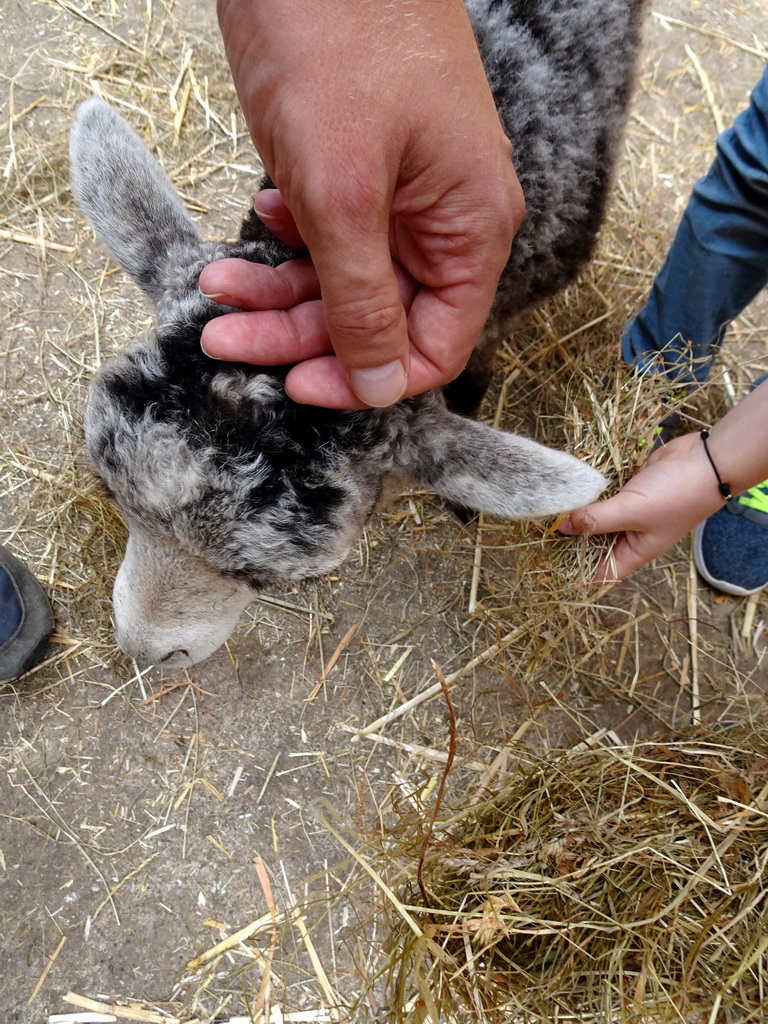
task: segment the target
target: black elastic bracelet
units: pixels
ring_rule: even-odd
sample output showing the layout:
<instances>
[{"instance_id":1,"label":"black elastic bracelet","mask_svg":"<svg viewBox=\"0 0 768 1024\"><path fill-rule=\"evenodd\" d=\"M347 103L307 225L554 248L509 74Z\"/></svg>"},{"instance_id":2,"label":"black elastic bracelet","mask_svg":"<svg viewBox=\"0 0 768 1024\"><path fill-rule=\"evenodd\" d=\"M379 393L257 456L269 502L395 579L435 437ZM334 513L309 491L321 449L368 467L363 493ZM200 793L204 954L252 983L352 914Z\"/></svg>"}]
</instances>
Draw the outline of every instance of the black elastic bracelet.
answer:
<instances>
[{"instance_id":1,"label":"black elastic bracelet","mask_svg":"<svg viewBox=\"0 0 768 1024\"><path fill-rule=\"evenodd\" d=\"M709 437L709 429L704 429L700 431L700 436L704 444L705 452L714 472L718 482L718 488L720 493L726 501L731 501L733 497L731 490L730 485L722 480L709 450L707 442Z\"/></svg>"}]
</instances>

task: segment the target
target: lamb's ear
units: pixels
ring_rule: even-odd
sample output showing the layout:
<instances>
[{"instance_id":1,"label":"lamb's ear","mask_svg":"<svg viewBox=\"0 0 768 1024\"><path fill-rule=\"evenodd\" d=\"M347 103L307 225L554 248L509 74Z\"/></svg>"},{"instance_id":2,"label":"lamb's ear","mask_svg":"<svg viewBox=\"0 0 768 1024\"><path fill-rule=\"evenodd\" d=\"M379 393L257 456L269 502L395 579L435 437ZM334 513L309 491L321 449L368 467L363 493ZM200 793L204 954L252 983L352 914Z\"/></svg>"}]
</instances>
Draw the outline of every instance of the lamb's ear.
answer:
<instances>
[{"instance_id":1,"label":"lamb's ear","mask_svg":"<svg viewBox=\"0 0 768 1024\"><path fill-rule=\"evenodd\" d=\"M406 461L410 476L455 504L469 509L486 511L510 519L528 519L554 515L579 508L595 500L607 484L602 474L569 454L547 448L533 441L458 416L444 409L434 410L429 422L409 440Z\"/></svg>"},{"instance_id":2,"label":"lamb's ear","mask_svg":"<svg viewBox=\"0 0 768 1024\"><path fill-rule=\"evenodd\" d=\"M70 142L70 165L72 188L78 203L113 256L141 288L156 302L162 291L163 268L168 261L169 252L201 243L200 234L165 174L138 135L109 105L99 99L90 99L79 106L72 128Z\"/></svg>"}]
</instances>

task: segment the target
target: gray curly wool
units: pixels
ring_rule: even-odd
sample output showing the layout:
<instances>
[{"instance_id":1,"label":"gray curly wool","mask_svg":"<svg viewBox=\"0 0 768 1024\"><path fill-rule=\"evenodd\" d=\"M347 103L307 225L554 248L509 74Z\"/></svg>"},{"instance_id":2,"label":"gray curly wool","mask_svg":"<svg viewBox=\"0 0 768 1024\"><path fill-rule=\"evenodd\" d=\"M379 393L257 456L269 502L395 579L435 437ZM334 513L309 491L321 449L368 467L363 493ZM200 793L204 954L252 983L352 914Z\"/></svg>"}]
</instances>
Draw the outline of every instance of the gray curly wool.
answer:
<instances>
[{"instance_id":1,"label":"gray curly wool","mask_svg":"<svg viewBox=\"0 0 768 1024\"><path fill-rule=\"evenodd\" d=\"M449 402L461 412L474 412L488 384L497 345L522 313L535 307L568 285L591 255L604 215L616 158L632 94L647 0L467 0L467 6L496 103L513 149L513 160L526 202L526 214L500 282L485 334L462 380L449 387Z\"/></svg>"}]
</instances>

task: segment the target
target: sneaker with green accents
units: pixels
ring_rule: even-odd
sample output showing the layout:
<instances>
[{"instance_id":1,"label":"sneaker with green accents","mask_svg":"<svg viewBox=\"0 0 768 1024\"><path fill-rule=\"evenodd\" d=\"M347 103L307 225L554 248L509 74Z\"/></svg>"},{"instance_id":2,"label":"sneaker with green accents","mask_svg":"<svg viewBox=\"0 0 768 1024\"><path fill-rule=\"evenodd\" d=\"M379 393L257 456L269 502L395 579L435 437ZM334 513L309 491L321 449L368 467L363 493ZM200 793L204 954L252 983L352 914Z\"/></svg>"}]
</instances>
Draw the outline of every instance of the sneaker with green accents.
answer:
<instances>
[{"instance_id":1,"label":"sneaker with green accents","mask_svg":"<svg viewBox=\"0 0 768 1024\"><path fill-rule=\"evenodd\" d=\"M693 540L693 550L696 567L704 579L718 590L738 596L744 596L758 592L768 585L768 480L730 500L717 512L696 527Z\"/></svg>"}]
</instances>

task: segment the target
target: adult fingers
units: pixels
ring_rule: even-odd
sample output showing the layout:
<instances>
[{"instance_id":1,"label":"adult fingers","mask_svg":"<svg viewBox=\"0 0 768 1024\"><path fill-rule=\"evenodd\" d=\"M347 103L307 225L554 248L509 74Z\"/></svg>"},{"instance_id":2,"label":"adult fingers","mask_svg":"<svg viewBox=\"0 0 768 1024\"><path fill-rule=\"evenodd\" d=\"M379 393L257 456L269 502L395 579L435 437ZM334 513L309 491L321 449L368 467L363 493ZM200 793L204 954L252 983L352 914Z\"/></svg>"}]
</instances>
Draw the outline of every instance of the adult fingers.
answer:
<instances>
[{"instance_id":1,"label":"adult fingers","mask_svg":"<svg viewBox=\"0 0 768 1024\"><path fill-rule=\"evenodd\" d=\"M347 375L336 357L328 355L299 363L291 369L286 380L286 391L295 402L337 409L359 409L370 408L369 404L361 401L352 389ZM411 344L409 350L410 371L407 395L418 394L439 386L445 381L443 370ZM418 285L402 268L394 263L394 270L404 308L408 312L418 294Z\"/></svg>"},{"instance_id":2,"label":"adult fingers","mask_svg":"<svg viewBox=\"0 0 768 1024\"><path fill-rule=\"evenodd\" d=\"M412 363L407 395L414 395L428 389L444 385L455 378L465 366L482 332L493 297L500 268L494 268L480 281L433 289L423 288L416 296L408 316L409 335L412 346ZM419 360L414 366L414 358Z\"/></svg>"},{"instance_id":3,"label":"adult fingers","mask_svg":"<svg viewBox=\"0 0 768 1024\"><path fill-rule=\"evenodd\" d=\"M207 265L201 272L199 286L205 296L219 303L251 311L256 310L287 309L300 303L320 298L320 287L310 259L300 259L289 261L274 268L240 259L229 258L215 261Z\"/></svg>"},{"instance_id":4,"label":"adult fingers","mask_svg":"<svg viewBox=\"0 0 768 1024\"><path fill-rule=\"evenodd\" d=\"M351 388L348 376L335 356L325 355L298 364L291 369L286 379L286 390L290 397L298 403L321 406L327 408L348 410L370 408L370 404L362 401ZM408 394L417 394L438 386L442 377L440 370L423 358L421 354L412 347L410 353L410 370Z\"/></svg>"},{"instance_id":5,"label":"adult fingers","mask_svg":"<svg viewBox=\"0 0 768 1024\"><path fill-rule=\"evenodd\" d=\"M348 410L360 410L370 408L369 404L362 402L352 390L347 376L337 358L331 353L299 363L290 370L286 378L285 385L289 397L301 404L313 405L331 409Z\"/></svg>"},{"instance_id":6,"label":"adult fingers","mask_svg":"<svg viewBox=\"0 0 768 1024\"><path fill-rule=\"evenodd\" d=\"M298 224L311 252L321 288L327 328L333 347L353 393L367 406L382 407L394 403L404 395L408 383L409 357L406 312L400 294L390 252L388 223L391 198L385 188L364 185L357 189L345 187L332 203L325 193L313 202L310 188L301 199L301 210L294 209Z\"/></svg>"},{"instance_id":7,"label":"adult fingers","mask_svg":"<svg viewBox=\"0 0 768 1024\"><path fill-rule=\"evenodd\" d=\"M498 201L491 210L487 201L488 190L476 191L474 181L456 187L454 194L435 204L425 213L414 216L409 223L402 218L396 221L392 234L392 249L416 278L423 283L408 314L409 341L437 372L422 385L416 386L413 367L406 395L444 384L456 377L465 365L484 328L497 288L500 276L509 258L512 241L524 214L524 202L509 154L497 177L499 188L493 194Z\"/></svg>"},{"instance_id":8,"label":"adult fingers","mask_svg":"<svg viewBox=\"0 0 768 1024\"><path fill-rule=\"evenodd\" d=\"M311 261L298 260L273 268L232 259L209 264L201 276L201 285L209 296L224 304L237 306L250 312L230 314L216 318L205 325L201 340L204 351L212 357L232 361L244 361L262 365L290 365L333 352L326 324L323 307L319 300L312 298L320 292ZM327 393L328 407L342 409L368 407L355 396L343 371L325 372L320 382L311 380L317 368L311 364L289 385L289 394L297 401L307 404L326 404L317 397ZM394 265L393 270L405 311L410 308L418 285L401 267ZM436 375L417 354L418 364L417 382L422 391L434 385ZM210 296L210 288L219 290Z\"/></svg>"},{"instance_id":9,"label":"adult fingers","mask_svg":"<svg viewBox=\"0 0 768 1024\"><path fill-rule=\"evenodd\" d=\"M207 323L202 332L201 343L204 351L211 357L227 361L245 362L267 366L280 366L315 358L332 350L325 324L321 301L304 302L288 311L272 310L226 314Z\"/></svg>"},{"instance_id":10,"label":"adult fingers","mask_svg":"<svg viewBox=\"0 0 768 1024\"><path fill-rule=\"evenodd\" d=\"M253 209L259 217L272 232L288 245L296 249L302 249L306 248L305 244L291 212L277 189L263 189L253 197Z\"/></svg>"},{"instance_id":11,"label":"adult fingers","mask_svg":"<svg viewBox=\"0 0 768 1024\"><path fill-rule=\"evenodd\" d=\"M482 274L439 288L421 287L397 262L392 265L399 288L402 306L408 317L408 333L409 371L407 387L399 397L408 397L443 385L457 376L466 364L485 323L488 309L492 301L499 273L506 260L506 249L502 247L494 267ZM355 393L348 371L344 385L339 383L345 374L327 368L318 378L318 366L314 365L293 369L287 381L288 393L298 402L321 405L333 408L363 408L359 402L350 403Z\"/></svg>"}]
</instances>

